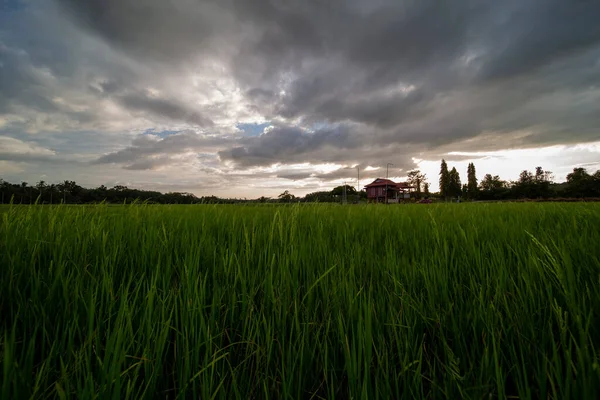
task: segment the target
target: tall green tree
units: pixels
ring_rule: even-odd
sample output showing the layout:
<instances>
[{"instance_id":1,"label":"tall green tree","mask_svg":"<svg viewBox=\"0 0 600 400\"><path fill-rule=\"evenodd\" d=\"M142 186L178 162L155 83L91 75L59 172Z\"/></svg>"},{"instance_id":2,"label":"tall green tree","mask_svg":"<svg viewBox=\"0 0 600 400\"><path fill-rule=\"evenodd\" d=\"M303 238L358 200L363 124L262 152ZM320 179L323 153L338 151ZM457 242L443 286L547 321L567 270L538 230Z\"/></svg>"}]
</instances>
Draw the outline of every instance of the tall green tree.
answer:
<instances>
[{"instance_id":1,"label":"tall green tree","mask_svg":"<svg viewBox=\"0 0 600 400\"><path fill-rule=\"evenodd\" d=\"M506 188L506 182L500 179L498 175L493 176L490 174L486 174L480 184L480 189L483 191L492 191Z\"/></svg>"},{"instance_id":2,"label":"tall green tree","mask_svg":"<svg viewBox=\"0 0 600 400\"><path fill-rule=\"evenodd\" d=\"M356 190L353 186L347 185L342 185L335 187L330 193L331 195L336 196L343 196L344 194L349 195L356 195Z\"/></svg>"},{"instance_id":3,"label":"tall green tree","mask_svg":"<svg viewBox=\"0 0 600 400\"><path fill-rule=\"evenodd\" d=\"M424 187L423 194L426 199L427 198L430 196L429 183L427 182L424 183Z\"/></svg>"},{"instance_id":4,"label":"tall green tree","mask_svg":"<svg viewBox=\"0 0 600 400\"><path fill-rule=\"evenodd\" d=\"M450 197L458 197L460 196L462 191L462 187L459 173L458 172L454 166L449 173L448 193Z\"/></svg>"},{"instance_id":5,"label":"tall green tree","mask_svg":"<svg viewBox=\"0 0 600 400\"><path fill-rule=\"evenodd\" d=\"M295 200L295 196L292 194L287 190L286 190L278 196L279 200L282 202L290 202Z\"/></svg>"},{"instance_id":6,"label":"tall green tree","mask_svg":"<svg viewBox=\"0 0 600 400\"><path fill-rule=\"evenodd\" d=\"M590 175L585 168L578 167L573 169L573 171L567 175L567 190L569 195L575 197L594 197L600 195L600 171L597 171L594 175Z\"/></svg>"},{"instance_id":7,"label":"tall green tree","mask_svg":"<svg viewBox=\"0 0 600 400\"><path fill-rule=\"evenodd\" d=\"M410 185L415 187L416 189L416 198L420 198L421 196L421 189L426 179L426 175L422 173L421 172L420 170L416 169L415 170L409 171L407 175L407 180Z\"/></svg>"},{"instance_id":8,"label":"tall green tree","mask_svg":"<svg viewBox=\"0 0 600 400\"><path fill-rule=\"evenodd\" d=\"M477 198L478 186L478 182L477 180L475 167L473 163L469 163L467 170L467 194L468 198L473 199Z\"/></svg>"},{"instance_id":9,"label":"tall green tree","mask_svg":"<svg viewBox=\"0 0 600 400\"><path fill-rule=\"evenodd\" d=\"M442 158L440 171L439 176L439 183L440 193L442 197L446 198L450 196L449 189L450 182L450 178L448 168L446 161Z\"/></svg>"},{"instance_id":10,"label":"tall green tree","mask_svg":"<svg viewBox=\"0 0 600 400\"><path fill-rule=\"evenodd\" d=\"M514 197L520 198L546 198L551 196L551 188L550 190L552 172L548 171L544 171L543 168L538 166L534 173L527 170L524 170L520 173L518 181L515 182L512 189Z\"/></svg>"}]
</instances>

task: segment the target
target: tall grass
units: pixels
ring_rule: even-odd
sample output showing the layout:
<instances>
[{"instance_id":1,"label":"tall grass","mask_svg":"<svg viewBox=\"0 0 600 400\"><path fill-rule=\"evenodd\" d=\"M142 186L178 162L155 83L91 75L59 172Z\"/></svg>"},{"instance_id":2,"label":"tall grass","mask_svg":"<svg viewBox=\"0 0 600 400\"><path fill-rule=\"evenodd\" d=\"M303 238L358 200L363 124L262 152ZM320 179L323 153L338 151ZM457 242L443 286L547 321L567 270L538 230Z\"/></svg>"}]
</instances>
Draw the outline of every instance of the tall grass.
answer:
<instances>
[{"instance_id":1,"label":"tall grass","mask_svg":"<svg viewBox=\"0 0 600 400\"><path fill-rule=\"evenodd\" d=\"M396 398L600 398L600 204L465 204L461 205L342 206L95 206L83 207L13 206L0 213L0 392L3 399L50 398L106 399L177 398L228 399L269 398L282 399L319 398L387 399Z\"/></svg>"}]
</instances>

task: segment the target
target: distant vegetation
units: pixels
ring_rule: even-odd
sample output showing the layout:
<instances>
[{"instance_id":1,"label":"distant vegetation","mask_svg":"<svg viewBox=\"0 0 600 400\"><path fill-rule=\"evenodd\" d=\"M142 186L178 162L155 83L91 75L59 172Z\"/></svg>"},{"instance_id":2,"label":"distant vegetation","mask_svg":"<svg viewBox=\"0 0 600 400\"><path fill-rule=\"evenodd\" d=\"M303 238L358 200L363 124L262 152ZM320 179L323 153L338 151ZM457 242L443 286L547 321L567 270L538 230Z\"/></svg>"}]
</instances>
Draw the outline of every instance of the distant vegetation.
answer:
<instances>
[{"instance_id":1,"label":"distant vegetation","mask_svg":"<svg viewBox=\"0 0 600 400\"><path fill-rule=\"evenodd\" d=\"M297 197L288 190L273 198L263 196L256 199L222 198L211 196L198 197L191 193L173 192L165 193L130 188L120 185L108 188L103 185L92 189L82 187L73 181L67 181L57 184L51 184L41 181L32 186L26 182L15 184L0 179L0 203L32 204L37 202L44 204L80 204L106 202L123 204L138 201L160 204L192 204L275 203L306 202L335 203L346 202L355 203L366 199L366 193L350 185L339 186L330 191L321 191L310 193L303 197ZM504 200L527 199L572 198L600 198L600 169L591 175L585 168L574 168L572 173L568 174L566 182L558 183L553 181L552 173L536 166L535 172L524 170L516 181L504 181L497 175L486 174L479 183L476 177L475 164L469 164L467 171L467 184L461 184L460 176L455 167L449 170L446 162L442 160L439 181L440 192L430 193L427 177L418 170L409 171L407 181L416 189L411 195L412 201L424 198L431 198L446 201L453 199L472 200Z\"/></svg>"},{"instance_id":2,"label":"distant vegetation","mask_svg":"<svg viewBox=\"0 0 600 400\"><path fill-rule=\"evenodd\" d=\"M477 204L388 207L313 205L296 204L289 207L233 206L95 206L69 207L4 206L0 208L0 398L164 399L379 399L505 399L600 399L600 203L550 204Z\"/></svg>"}]
</instances>

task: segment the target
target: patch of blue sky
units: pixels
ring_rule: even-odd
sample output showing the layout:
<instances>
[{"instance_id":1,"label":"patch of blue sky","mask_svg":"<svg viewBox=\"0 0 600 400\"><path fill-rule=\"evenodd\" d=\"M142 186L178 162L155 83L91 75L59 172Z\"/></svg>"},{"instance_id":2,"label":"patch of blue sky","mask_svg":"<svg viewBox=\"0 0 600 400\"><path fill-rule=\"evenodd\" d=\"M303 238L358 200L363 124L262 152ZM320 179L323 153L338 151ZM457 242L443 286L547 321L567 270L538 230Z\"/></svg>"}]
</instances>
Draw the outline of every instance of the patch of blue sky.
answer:
<instances>
[{"instance_id":1,"label":"patch of blue sky","mask_svg":"<svg viewBox=\"0 0 600 400\"><path fill-rule=\"evenodd\" d=\"M154 127L143 132L144 135L152 135L157 136L161 138L165 138L169 136L174 135L181 132L182 131L176 130L167 130L157 131Z\"/></svg>"},{"instance_id":2,"label":"patch of blue sky","mask_svg":"<svg viewBox=\"0 0 600 400\"><path fill-rule=\"evenodd\" d=\"M265 128L270 127L272 122L268 121L264 123L237 123L235 126L243 132L243 136L251 137L254 136L258 136L263 133Z\"/></svg>"}]
</instances>

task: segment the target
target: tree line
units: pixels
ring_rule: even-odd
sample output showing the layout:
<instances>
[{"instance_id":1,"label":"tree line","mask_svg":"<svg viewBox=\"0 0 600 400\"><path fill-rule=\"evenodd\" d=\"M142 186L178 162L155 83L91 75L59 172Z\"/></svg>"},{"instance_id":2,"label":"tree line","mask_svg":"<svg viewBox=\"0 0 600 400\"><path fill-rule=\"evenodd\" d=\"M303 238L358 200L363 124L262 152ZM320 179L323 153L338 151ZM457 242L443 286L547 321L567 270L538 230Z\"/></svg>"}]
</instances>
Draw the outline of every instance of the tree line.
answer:
<instances>
[{"instance_id":1,"label":"tree line","mask_svg":"<svg viewBox=\"0 0 600 400\"><path fill-rule=\"evenodd\" d=\"M541 166L536 167L534 172L523 170L516 181L509 181L503 180L497 175L486 174L480 182L478 182L474 163L469 163L467 169L467 183L461 184L460 175L454 166L450 171L446 162L442 159L439 176L439 197L445 199L459 198L469 200L500 200L523 199L572 198L600 198L600 169L591 175L585 168L578 167L568 174L565 182L557 183L553 181L553 175L551 171L544 170Z\"/></svg>"},{"instance_id":2,"label":"tree line","mask_svg":"<svg viewBox=\"0 0 600 400\"><path fill-rule=\"evenodd\" d=\"M49 184L42 180L34 185L30 185L26 182L15 184L0 179L0 198L2 205L11 202L18 204L79 204L104 202L113 203L130 203L136 201L142 201L160 204L191 204L203 200L190 193L178 192L160 193L162 192L128 188L127 186L119 185L109 188L103 185L91 189L82 187L75 182L67 180L58 184Z\"/></svg>"},{"instance_id":3,"label":"tree line","mask_svg":"<svg viewBox=\"0 0 600 400\"><path fill-rule=\"evenodd\" d=\"M0 179L0 202L4 204L12 202L19 204L80 204L106 202L111 203L130 203L137 201L160 204L189 204L206 203L210 204L318 202L325 203L337 203L341 202L356 203L366 198L366 192L349 185L339 186L330 191L321 191L310 193L303 197L297 197L287 190L282 193L276 198L262 196L256 199L235 199L212 196L198 197L191 193L183 192L163 192L135 189L120 185L109 188L103 185L96 188L85 188L72 181L67 180L57 184L49 184L42 180L33 185L23 182L16 184ZM467 168L467 182L462 185L459 172L455 168L449 169L446 161L442 159L439 176L440 192L430 193L426 175L417 170L408 171L407 182L414 187L413 198L417 199L435 197L442 199L487 200L533 199L564 198L600 198L600 169L591 175L585 168L577 167L568 175L565 182L555 183L551 172L537 166L534 172L523 170L516 181L504 181L497 175L486 174L481 181L477 180L475 165L470 162Z\"/></svg>"},{"instance_id":4,"label":"tree line","mask_svg":"<svg viewBox=\"0 0 600 400\"><path fill-rule=\"evenodd\" d=\"M57 184L49 184L42 180L34 185L24 182L17 184L11 183L0 178L0 204L12 203L17 204L83 204L104 202L109 203L131 203L136 201L159 204L224 204L247 203L280 203L303 202L357 202L366 196L365 191L357 192L355 188L349 185L339 186L330 191L323 191L310 193L303 197L296 197L287 190L275 198L262 196L256 199L224 198L213 196L198 197L191 193L183 192L173 192L163 193L155 191L136 189L121 185L117 185L111 188L102 185L96 188L85 188L72 181L67 180Z\"/></svg>"}]
</instances>

